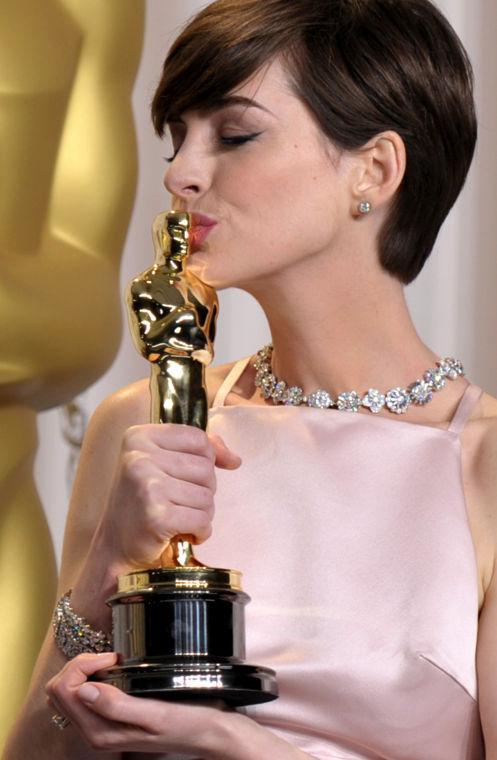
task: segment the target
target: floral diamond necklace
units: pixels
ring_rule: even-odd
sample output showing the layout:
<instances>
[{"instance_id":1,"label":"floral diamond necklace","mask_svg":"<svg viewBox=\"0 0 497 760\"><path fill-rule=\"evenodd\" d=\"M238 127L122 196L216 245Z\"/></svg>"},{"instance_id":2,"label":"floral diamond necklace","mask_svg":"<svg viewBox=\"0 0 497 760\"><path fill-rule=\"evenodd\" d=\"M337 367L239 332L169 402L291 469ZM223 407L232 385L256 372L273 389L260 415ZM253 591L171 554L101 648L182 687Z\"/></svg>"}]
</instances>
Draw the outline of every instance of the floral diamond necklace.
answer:
<instances>
[{"instance_id":1,"label":"floral diamond necklace","mask_svg":"<svg viewBox=\"0 0 497 760\"><path fill-rule=\"evenodd\" d=\"M433 399L433 393L445 387L447 380L454 380L465 374L462 363L458 360L448 357L436 362L436 367L427 370L421 379L416 380L406 388L395 387L383 394L378 389L370 388L367 393L361 395L355 391L341 393L335 401L327 391L320 389L306 396L300 386L288 386L286 382L276 377L272 370L271 362L273 346L268 344L257 353L253 366L256 370L255 385L260 388L265 399L271 399L273 403L294 406L306 405L310 407L323 409L336 408L341 411L358 412L361 407L367 408L373 413L379 413L385 406L391 413L404 414L412 404L423 406Z\"/></svg>"}]
</instances>

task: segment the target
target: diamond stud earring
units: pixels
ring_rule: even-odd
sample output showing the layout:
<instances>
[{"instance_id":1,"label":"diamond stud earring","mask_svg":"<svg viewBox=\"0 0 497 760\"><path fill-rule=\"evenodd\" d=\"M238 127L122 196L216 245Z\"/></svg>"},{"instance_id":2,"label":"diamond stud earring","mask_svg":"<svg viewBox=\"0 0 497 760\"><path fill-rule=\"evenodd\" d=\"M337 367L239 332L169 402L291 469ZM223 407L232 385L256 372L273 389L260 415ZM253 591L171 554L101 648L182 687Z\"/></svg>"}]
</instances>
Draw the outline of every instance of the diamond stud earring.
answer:
<instances>
[{"instance_id":1,"label":"diamond stud earring","mask_svg":"<svg viewBox=\"0 0 497 760\"><path fill-rule=\"evenodd\" d=\"M372 204L368 201L362 201L358 206L358 210L360 214L365 215L370 213L372 209Z\"/></svg>"}]
</instances>

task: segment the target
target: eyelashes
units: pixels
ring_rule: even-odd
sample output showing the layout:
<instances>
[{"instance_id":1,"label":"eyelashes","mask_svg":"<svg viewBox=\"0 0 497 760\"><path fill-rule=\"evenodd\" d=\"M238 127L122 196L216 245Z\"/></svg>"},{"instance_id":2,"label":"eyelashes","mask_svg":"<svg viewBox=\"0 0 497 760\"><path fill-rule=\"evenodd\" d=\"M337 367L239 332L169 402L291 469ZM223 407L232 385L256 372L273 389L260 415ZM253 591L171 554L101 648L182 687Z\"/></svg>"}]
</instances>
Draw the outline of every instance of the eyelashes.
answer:
<instances>
[{"instance_id":1,"label":"eyelashes","mask_svg":"<svg viewBox=\"0 0 497 760\"><path fill-rule=\"evenodd\" d=\"M220 137L219 142L221 148L225 147L227 148L240 146L254 140L262 134L261 132L251 134L229 137ZM180 148L178 148L171 157L164 157L164 160L168 163L172 163L176 157L178 153Z\"/></svg>"},{"instance_id":2,"label":"eyelashes","mask_svg":"<svg viewBox=\"0 0 497 760\"><path fill-rule=\"evenodd\" d=\"M164 155L163 160L168 163L172 163L174 160L178 152L179 151L175 151L175 153L171 156L169 157L165 156Z\"/></svg>"},{"instance_id":3,"label":"eyelashes","mask_svg":"<svg viewBox=\"0 0 497 760\"><path fill-rule=\"evenodd\" d=\"M260 131L259 133L255 133L251 134L232 137L228 137L220 138L221 144L229 146L232 145L240 145L245 143L256 139L261 133Z\"/></svg>"}]
</instances>

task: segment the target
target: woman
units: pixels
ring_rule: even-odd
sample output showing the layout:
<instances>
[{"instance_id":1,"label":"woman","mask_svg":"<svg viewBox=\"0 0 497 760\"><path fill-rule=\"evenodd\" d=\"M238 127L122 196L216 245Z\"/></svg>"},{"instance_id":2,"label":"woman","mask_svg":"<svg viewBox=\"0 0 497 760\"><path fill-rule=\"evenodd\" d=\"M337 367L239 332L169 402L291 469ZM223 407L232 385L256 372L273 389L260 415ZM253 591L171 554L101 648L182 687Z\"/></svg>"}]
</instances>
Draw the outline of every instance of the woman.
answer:
<instances>
[{"instance_id":1,"label":"woman","mask_svg":"<svg viewBox=\"0 0 497 760\"><path fill-rule=\"evenodd\" d=\"M259 357L257 371L249 359L208 373L211 407L209 435L182 426L149 426L147 380L122 390L101 405L88 429L67 528L59 593L72 589L71 606L96 629L109 631L108 599L117 575L155 562L175 533L194 533L204 562L243 569L250 602L247 629L250 660L277 668L281 699L242 715L209 707L138 700L103 684L86 683L88 675L115 662L115 654L85 654L68 663L48 632L27 702L6 758L92 758L104 750L110 756L182 753L201 758L376 758L428 760L497 759L497 580L492 576L497 537L495 458L497 402L464 378L458 362L442 362L419 338L407 309L402 288L419 273L464 182L472 158L476 136L470 64L454 32L429 0L220 0L207 7L188 26L170 51L152 108L156 131L170 130L175 151L164 180L177 208L194 212L199 230L191 269L216 288L238 286L256 296L268 316L274 349ZM61 732L49 722L54 711L71 722ZM276 389L274 375L294 388L288 397ZM328 409L330 395L344 409ZM216 479L216 519L211 537Z\"/></svg>"}]
</instances>

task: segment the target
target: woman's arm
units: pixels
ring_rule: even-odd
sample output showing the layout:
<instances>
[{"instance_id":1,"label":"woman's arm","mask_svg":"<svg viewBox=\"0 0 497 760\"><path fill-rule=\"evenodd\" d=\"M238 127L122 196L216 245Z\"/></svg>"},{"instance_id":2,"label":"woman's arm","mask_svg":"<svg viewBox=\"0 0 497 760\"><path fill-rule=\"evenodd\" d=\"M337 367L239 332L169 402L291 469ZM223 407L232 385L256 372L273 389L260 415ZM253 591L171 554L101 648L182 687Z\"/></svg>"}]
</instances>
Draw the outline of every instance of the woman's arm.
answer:
<instances>
[{"instance_id":1,"label":"woman's arm","mask_svg":"<svg viewBox=\"0 0 497 760\"><path fill-rule=\"evenodd\" d=\"M142 414L139 383L132 389L120 392L103 402L92 417L85 438L71 500L66 528L58 592L59 597L75 584L110 492L119 454L122 436L128 426L139 422ZM48 681L67 664L67 660L54 644L52 629L49 628L34 671L28 696L6 748L4 760L42 760L50 758L70 758L74 760L90 760L93 756L83 744L79 735L71 727L61 732L50 720L55 711L47 705L45 686ZM93 623L109 629L109 621L105 605L96 604ZM101 597L107 595L111 588L104 589Z\"/></svg>"},{"instance_id":2,"label":"woman's arm","mask_svg":"<svg viewBox=\"0 0 497 760\"><path fill-rule=\"evenodd\" d=\"M148 392L145 380L105 400L94 414L86 435L72 497L66 531L58 596L73 586L72 603L75 611L98 629L110 631L110 612L105 602L115 589L116 575L157 562L171 535L191 532L200 542L209 535L215 485L214 464L226 467L238 466L239 460L217 440L210 441L203 431L177 426L141 425L148 417ZM45 760L90 759L95 756L72 726L61 731L50 721L54 710L46 704L45 685L67 662L53 643L53 633L49 629L35 669L28 697L6 749L5 760Z\"/></svg>"},{"instance_id":3,"label":"woman's arm","mask_svg":"<svg viewBox=\"0 0 497 760\"><path fill-rule=\"evenodd\" d=\"M494 550L494 568L491 580L485 594L484 604L480 614L478 631L477 664L479 705L486 750L486 760L497 760L497 558L497 420L493 419L490 425L478 452L476 480L481 490L480 502L487 518Z\"/></svg>"},{"instance_id":4,"label":"woman's arm","mask_svg":"<svg viewBox=\"0 0 497 760\"><path fill-rule=\"evenodd\" d=\"M104 402L92 418L83 447L68 518L63 551L59 596L72 587L72 606L97 629L110 631L110 612L105 602L115 589L117 575L140 567L155 566L172 535L191 532L199 543L210 535L215 485L214 465L233 470L241 461L215 436L209 438L203 431L183 426L143 424L148 415L148 394L145 381L125 389ZM56 648L50 628L35 670L28 698L7 747L3 760L96 760L103 750L110 760L119 760L124 752L155 753L182 750L199 757L233 760L255 760L264 757L286 760L297 760L308 756L247 717L203 705L184 705L134 698L106 684L86 684L88 675L115 661L115 654L83 655L69 662ZM54 711L71 719L71 724L62 731L50 721ZM90 688L99 694L95 701L88 700L84 690ZM47 682L50 699L47 704Z\"/></svg>"},{"instance_id":5,"label":"woman's arm","mask_svg":"<svg viewBox=\"0 0 497 760\"><path fill-rule=\"evenodd\" d=\"M497 573L494 572L492 583L486 594L485 603L480 616L477 655L477 664L479 691L479 705L486 750L485 760L497 760Z\"/></svg>"}]
</instances>

